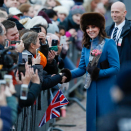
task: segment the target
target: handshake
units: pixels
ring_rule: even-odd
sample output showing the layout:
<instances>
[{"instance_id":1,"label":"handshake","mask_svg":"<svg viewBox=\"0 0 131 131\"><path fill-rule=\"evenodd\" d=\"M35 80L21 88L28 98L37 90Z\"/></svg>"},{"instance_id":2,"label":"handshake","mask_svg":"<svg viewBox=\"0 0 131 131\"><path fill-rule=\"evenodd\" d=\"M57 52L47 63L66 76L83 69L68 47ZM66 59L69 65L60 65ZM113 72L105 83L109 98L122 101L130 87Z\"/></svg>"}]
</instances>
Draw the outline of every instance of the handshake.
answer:
<instances>
[{"instance_id":1,"label":"handshake","mask_svg":"<svg viewBox=\"0 0 131 131\"><path fill-rule=\"evenodd\" d=\"M72 76L70 70L65 68L66 69L62 69L60 73L58 74L62 76L61 84L64 83L69 82L70 81ZM56 74L52 75L53 76Z\"/></svg>"}]
</instances>

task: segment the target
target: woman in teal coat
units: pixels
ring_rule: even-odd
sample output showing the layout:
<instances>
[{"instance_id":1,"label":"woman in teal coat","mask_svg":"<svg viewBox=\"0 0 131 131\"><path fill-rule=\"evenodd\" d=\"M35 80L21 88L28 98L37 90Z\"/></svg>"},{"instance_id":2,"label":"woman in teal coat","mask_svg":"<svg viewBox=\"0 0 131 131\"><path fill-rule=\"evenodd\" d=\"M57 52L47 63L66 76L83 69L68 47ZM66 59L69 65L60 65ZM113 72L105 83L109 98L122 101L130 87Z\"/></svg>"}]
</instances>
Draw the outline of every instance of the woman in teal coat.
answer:
<instances>
[{"instance_id":1,"label":"woman in teal coat","mask_svg":"<svg viewBox=\"0 0 131 131\"><path fill-rule=\"evenodd\" d=\"M84 33L83 38L83 47L80 60L79 67L73 70L71 70L72 78L80 77L86 73L87 77L89 72L89 75L91 80L91 84L87 90L87 104L86 111L87 131L96 131L96 118L101 116L107 113L113 109L114 107L110 95L110 89L115 79L117 73L118 73L120 66L119 61L119 57L117 49L115 42L111 39L106 38L105 27L105 20L103 16L101 14L97 13L86 13L82 15L80 23L81 23L81 28ZM93 60L90 59L93 53L92 50L94 51L94 49L98 49L101 53L99 60L92 65L93 64L91 64ZM101 48L96 48L101 46L102 44Z\"/></svg>"}]
</instances>

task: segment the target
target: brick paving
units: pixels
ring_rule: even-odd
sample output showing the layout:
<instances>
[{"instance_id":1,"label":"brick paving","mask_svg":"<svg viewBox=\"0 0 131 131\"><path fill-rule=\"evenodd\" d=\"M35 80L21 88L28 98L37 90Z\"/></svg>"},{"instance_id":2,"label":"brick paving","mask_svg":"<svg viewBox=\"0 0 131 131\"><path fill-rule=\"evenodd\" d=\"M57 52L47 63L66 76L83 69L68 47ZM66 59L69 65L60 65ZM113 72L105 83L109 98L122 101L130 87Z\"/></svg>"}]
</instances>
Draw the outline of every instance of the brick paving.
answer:
<instances>
[{"instance_id":1,"label":"brick paving","mask_svg":"<svg viewBox=\"0 0 131 131\"><path fill-rule=\"evenodd\" d=\"M71 104L73 105L67 106L66 117L64 118L59 118L61 119L57 121L56 124L65 124L69 125L67 124L72 125L70 124L75 125L77 126L73 127L60 127L56 126L59 128L63 130L64 131L86 131L86 112L81 109L83 108L81 108L75 103ZM84 106L85 108L86 106L86 97L85 95L85 99L81 102Z\"/></svg>"}]
</instances>

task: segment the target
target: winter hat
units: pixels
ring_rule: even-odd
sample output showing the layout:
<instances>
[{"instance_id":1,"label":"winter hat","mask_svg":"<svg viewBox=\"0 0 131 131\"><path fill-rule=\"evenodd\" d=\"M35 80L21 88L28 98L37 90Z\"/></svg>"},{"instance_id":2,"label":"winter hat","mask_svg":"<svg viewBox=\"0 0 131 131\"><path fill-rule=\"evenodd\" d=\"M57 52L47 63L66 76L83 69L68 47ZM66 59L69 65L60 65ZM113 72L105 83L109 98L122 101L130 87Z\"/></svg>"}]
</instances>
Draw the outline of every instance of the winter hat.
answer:
<instances>
[{"instance_id":1,"label":"winter hat","mask_svg":"<svg viewBox=\"0 0 131 131\"><path fill-rule=\"evenodd\" d=\"M15 7L10 7L9 10L9 14L14 15L23 15L21 11Z\"/></svg>"},{"instance_id":2,"label":"winter hat","mask_svg":"<svg viewBox=\"0 0 131 131\"><path fill-rule=\"evenodd\" d=\"M17 19L13 18L9 18L7 19L16 23L16 26L19 31L20 30L24 29L24 27Z\"/></svg>"},{"instance_id":3,"label":"winter hat","mask_svg":"<svg viewBox=\"0 0 131 131\"><path fill-rule=\"evenodd\" d=\"M51 25L50 23L49 26L47 29L47 33L49 33L56 34L54 33L59 32L59 29L57 25L53 20Z\"/></svg>"},{"instance_id":4,"label":"winter hat","mask_svg":"<svg viewBox=\"0 0 131 131\"><path fill-rule=\"evenodd\" d=\"M62 4L61 5L65 7L69 10L71 9L71 7L75 5L75 2L72 0L60 0L58 1Z\"/></svg>"},{"instance_id":5,"label":"winter hat","mask_svg":"<svg viewBox=\"0 0 131 131\"><path fill-rule=\"evenodd\" d=\"M33 17L33 18L28 20L24 25L25 28L27 29L34 28L32 27L38 24L40 24L46 27L48 27L48 24L46 20L41 16L37 16Z\"/></svg>"},{"instance_id":6,"label":"winter hat","mask_svg":"<svg viewBox=\"0 0 131 131\"><path fill-rule=\"evenodd\" d=\"M52 9L57 12L59 14L66 14L67 17L69 13L69 12L67 8L63 6L57 6Z\"/></svg>"},{"instance_id":7,"label":"winter hat","mask_svg":"<svg viewBox=\"0 0 131 131\"><path fill-rule=\"evenodd\" d=\"M121 70L118 75L116 81L115 85L119 86L117 87L120 88L122 92L126 95L130 94L131 96L131 63L126 63L126 65L125 63L123 67L121 67Z\"/></svg>"},{"instance_id":8,"label":"winter hat","mask_svg":"<svg viewBox=\"0 0 131 131\"><path fill-rule=\"evenodd\" d=\"M102 14L93 12L94 13L86 13L81 16L80 23L81 28L83 32L85 32L87 27L87 25L94 25L100 28L100 29L103 28L104 30L105 26L105 19L103 15Z\"/></svg>"},{"instance_id":9,"label":"winter hat","mask_svg":"<svg viewBox=\"0 0 131 131\"><path fill-rule=\"evenodd\" d=\"M80 14L86 13L85 12L85 10L82 5L78 6L80 5L76 5L72 7L70 11L71 15Z\"/></svg>"},{"instance_id":10,"label":"winter hat","mask_svg":"<svg viewBox=\"0 0 131 131\"><path fill-rule=\"evenodd\" d=\"M50 19L46 13L42 10L40 12L39 10L38 16L42 16L45 20L46 18L46 20L48 23L52 23Z\"/></svg>"}]
</instances>

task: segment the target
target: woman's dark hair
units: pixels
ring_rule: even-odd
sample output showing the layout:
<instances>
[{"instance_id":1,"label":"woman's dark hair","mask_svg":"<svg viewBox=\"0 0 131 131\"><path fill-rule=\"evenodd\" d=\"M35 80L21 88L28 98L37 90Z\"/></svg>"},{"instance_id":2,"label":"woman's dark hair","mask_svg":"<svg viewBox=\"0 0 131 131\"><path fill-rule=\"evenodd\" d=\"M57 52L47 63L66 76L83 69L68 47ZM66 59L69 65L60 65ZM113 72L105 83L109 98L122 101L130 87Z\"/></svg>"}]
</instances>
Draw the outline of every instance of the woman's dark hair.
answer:
<instances>
[{"instance_id":1,"label":"woman's dark hair","mask_svg":"<svg viewBox=\"0 0 131 131\"><path fill-rule=\"evenodd\" d=\"M86 32L85 30L84 32L82 42L82 46L83 46L89 49L91 44L90 39L91 39L87 33ZM98 34L100 39L100 43L103 39L107 38L107 35L104 28L100 28L99 34ZM88 25L87 24L87 26L88 26ZM99 27L98 26L98 28L99 28Z\"/></svg>"},{"instance_id":2,"label":"woman's dark hair","mask_svg":"<svg viewBox=\"0 0 131 131\"><path fill-rule=\"evenodd\" d=\"M46 33L47 36L47 29L44 25L38 24L32 27L43 27L45 29Z\"/></svg>"},{"instance_id":3,"label":"woman's dark hair","mask_svg":"<svg viewBox=\"0 0 131 131\"><path fill-rule=\"evenodd\" d=\"M66 31L65 27L61 25L58 25L59 31L63 29L64 30Z\"/></svg>"},{"instance_id":4,"label":"woman's dark hair","mask_svg":"<svg viewBox=\"0 0 131 131\"><path fill-rule=\"evenodd\" d=\"M53 9L52 9L46 9L45 12L48 16L49 18L53 18L58 15L57 14Z\"/></svg>"}]
</instances>

